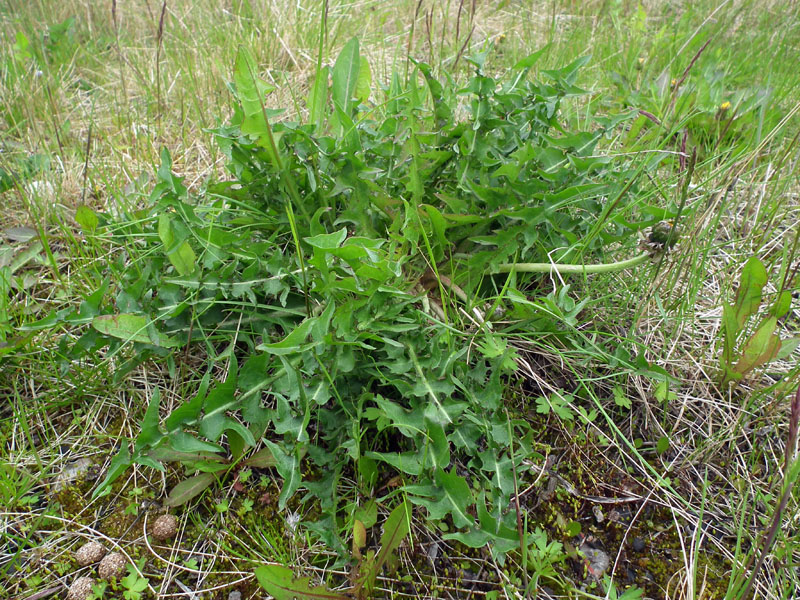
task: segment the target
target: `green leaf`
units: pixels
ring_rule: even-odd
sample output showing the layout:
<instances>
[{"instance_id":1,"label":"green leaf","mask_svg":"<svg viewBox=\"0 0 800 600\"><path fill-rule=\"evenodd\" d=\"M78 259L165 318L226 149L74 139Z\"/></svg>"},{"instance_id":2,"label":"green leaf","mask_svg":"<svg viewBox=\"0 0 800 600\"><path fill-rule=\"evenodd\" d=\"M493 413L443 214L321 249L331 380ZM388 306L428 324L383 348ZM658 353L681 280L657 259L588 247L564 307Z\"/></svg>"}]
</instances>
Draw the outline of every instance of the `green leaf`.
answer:
<instances>
[{"instance_id":1,"label":"green leaf","mask_svg":"<svg viewBox=\"0 0 800 600\"><path fill-rule=\"evenodd\" d=\"M260 468L270 468L276 466L277 462L274 456L271 448L263 448L250 456L241 463L245 465Z\"/></svg>"},{"instance_id":2,"label":"green leaf","mask_svg":"<svg viewBox=\"0 0 800 600\"><path fill-rule=\"evenodd\" d=\"M349 596L334 592L322 586L311 586L309 577L295 578L293 572L288 568L281 565L263 565L255 569L256 578L263 589L277 600L352 600Z\"/></svg>"},{"instance_id":3,"label":"green leaf","mask_svg":"<svg viewBox=\"0 0 800 600\"><path fill-rule=\"evenodd\" d=\"M358 76L355 91L355 96L362 104L368 101L371 90L372 77L370 67L366 58L362 56L360 58Z\"/></svg>"},{"instance_id":4,"label":"green leaf","mask_svg":"<svg viewBox=\"0 0 800 600\"><path fill-rule=\"evenodd\" d=\"M117 315L101 315L93 318L92 325L98 332L129 342L137 342L156 345L165 348L173 348L181 345L178 341L158 331L155 341L148 333L148 329L153 323L147 316L136 314L124 313Z\"/></svg>"},{"instance_id":5,"label":"green leaf","mask_svg":"<svg viewBox=\"0 0 800 600\"><path fill-rule=\"evenodd\" d=\"M513 70L527 70L533 67L537 63L539 59L549 48L551 44L548 44L531 54L520 60L513 66Z\"/></svg>"},{"instance_id":6,"label":"green leaf","mask_svg":"<svg viewBox=\"0 0 800 600\"><path fill-rule=\"evenodd\" d=\"M280 342L263 344L257 346L256 350L262 350L277 355L281 355L290 354L298 351L305 343L313 327L316 323L318 319L314 316L306 319L294 329Z\"/></svg>"},{"instance_id":7,"label":"green leaf","mask_svg":"<svg viewBox=\"0 0 800 600\"><path fill-rule=\"evenodd\" d=\"M330 75L330 67L324 66L317 75L311 88L307 102L307 107L309 111L309 122L314 125L317 133L321 132L324 126L324 121L326 117L326 111L328 96L328 83Z\"/></svg>"},{"instance_id":8,"label":"green leaf","mask_svg":"<svg viewBox=\"0 0 800 600\"><path fill-rule=\"evenodd\" d=\"M244 114L244 118L241 127L242 133L255 135L262 146L267 147L267 136L269 124L265 121L264 104L264 97L277 88L257 77L258 70L255 60L249 50L244 47L240 47L237 55L234 72L234 80L236 84L237 96L241 104Z\"/></svg>"},{"instance_id":9,"label":"green leaf","mask_svg":"<svg viewBox=\"0 0 800 600\"><path fill-rule=\"evenodd\" d=\"M173 507L185 504L208 488L216 479L214 473L202 473L186 479L177 484L169 493L163 505Z\"/></svg>"},{"instance_id":10,"label":"green leaf","mask_svg":"<svg viewBox=\"0 0 800 600\"><path fill-rule=\"evenodd\" d=\"M270 450L276 462L275 466L278 472L284 480L281 492L279 496L279 509L283 511L287 502L298 488L300 484L301 477L300 468L300 463L297 452L287 453L277 444L269 440L265 440L265 444Z\"/></svg>"},{"instance_id":11,"label":"green leaf","mask_svg":"<svg viewBox=\"0 0 800 600\"><path fill-rule=\"evenodd\" d=\"M794 351L800 343L800 337L794 337L781 340L780 348L778 352L775 357L778 360L783 360L788 358Z\"/></svg>"},{"instance_id":12,"label":"green leaf","mask_svg":"<svg viewBox=\"0 0 800 600\"><path fill-rule=\"evenodd\" d=\"M155 386L147 410L141 422L140 432L136 440L134 452L138 454L144 449L155 445L163 436L159 428L160 420L159 421L160 393L159 388Z\"/></svg>"},{"instance_id":13,"label":"green leaf","mask_svg":"<svg viewBox=\"0 0 800 600\"><path fill-rule=\"evenodd\" d=\"M616 405L623 408L630 409L632 405L632 402L629 396L621 386L615 386L613 389L613 394L614 400Z\"/></svg>"},{"instance_id":14,"label":"green leaf","mask_svg":"<svg viewBox=\"0 0 800 600\"><path fill-rule=\"evenodd\" d=\"M350 39L341 51L334 65L332 75L332 88L331 93L334 106L339 108L344 113L349 116L351 111L361 66L358 39L354 37Z\"/></svg>"},{"instance_id":15,"label":"green leaf","mask_svg":"<svg viewBox=\"0 0 800 600\"><path fill-rule=\"evenodd\" d=\"M210 370L203 377L196 395L189 401L184 403L173 411L165 420L165 427L168 432L172 432L179 429L183 426L193 423L199 415L203 405L210 380Z\"/></svg>"},{"instance_id":16,"label":"green leaf","mask_svg":"<svg viewBox=\"0 0 800 600\"><path fill-rule=\"evenodd\" d=\"M120 446L119 452L112 458L106 476L103 480L95 489L92 494L92 499L106 495L111 492L111 486L116 479L132 464L130 451L127 442L123 440Z\"/></svg>"},{"instance_id":17,"label":"green leaf","mask_svg":"<svg viewBox=\"0 0 800 600\"><path fill-rule=\"evenodd\" d=\"M179 431L169 435L169 442L170 446L174 451L187 453L208 452L214 453L223 452L223 448L219 445L201 441L187 432Z\"/></svg>"},{"instance_id":18,"label":"green leaf","mask_svg":"<svg viewBox=\"0 0 800 600\"><path fill-rule=\"evenodd\" d=\"M94 232L97 228L99 221L97 215L86 205L79 205L76 211L75 220L85 231Z\"/></svg>"},{"instance_id":19,"label":"green leaf","mask_svg":"<svg viewBox=\"0 0 800 600\"><path fill-rule=\"evenodd\" d=\"M343 227L342 229L336 232L327 234L321 234L311 237L304 238L304 241L313 247L323 250L331 250L339 247L343 243L347 236L347 228Z\"/></svg>"},{"instance_id":20,"label":"green leaf","mask_svg":"<svg viewBox=\"0 0 800 600\"><path fill-rule=\"evenodd\" d=\"M465 527L470 525L474 522L467 509L473 502L472 493L465 479L456 474L455 469L448 473L441 469L437 469L435 473L436 486L406 486L410 494L420 493L428 498L410 495L409 499L416 504L420 504L428 510L429 516L432 520L440 520L451 513L455 527Z\"/></svg>"},{"instance_id":21,"label":"green leaf","mask_svg":"<svg viewBox=\"0 0 800 600\"><path fill-rule=\"evenodd\" d=\"M743 269L739 286L734 303L735 307L735 320L738 327L738 331L742 329L747 319L756 313L762 301L762 291L767 282L768 278L766 270L762 262L756 257L751 257L746 263Z\"/></svg>"},{"instance_id":22,"label":"green leaf","mask_svg":"<svg viewBox=\"0 0 800 600\"><path fill-rule=\"evenodd\" d=\"M165 247L165 253L175 268L181 276L186 276L191 274L196 269L196 256L190 244L185 240L181 241L176 239L175 231L170 217L167 213L162 213L159 218L158 227L158 235Z\"/></svg>"},{"instance_id":23,"label":"green leaf","mask_svg":"<svg viewBox=\"0 0 800 600\"><path fill-rule=\"evenodd\" d=\"M734 370L740 373L745 374L753 369L769 362L777 356L781 345L780 337L774 333L777 323L777 317L770 317L765 319L753 335L748 339L743 348L741 357L734 367Z\"/></svg>"},{"instance_id":24,"label":"green leaf","mask_svg":"<svg viewBox=\"0 0 800 600\"><path fill-rule=\"evenodd\" d=\"M385 522L380 542L381 546L373 562L368 564L366 572L362 572L361 578L355 587L355 594L360 597L360 591L363 587L368 598L372 595L376 578L391 555L395 552L409 532L410 516L410 506L404 501L393 510Z\"/></svg>"},{"instance_id":25,"label":"green leaf","mask_svg":"<svg viewBox=\"0 0 800 600\"><path fill-rule=\"evenodd\" d=\"M779 294L769 311L769 315L779 319L787 314L791 308L792 300L791 292L785 290Z\"/></svg>"},{"instance_id":26,"label":"green leaf","mask_svg":"<svg viewBox=\"0 0 800 600\"><path fill-rule=\"evenodd\" d=\"M660 455L665 453L670 447L670 440L667 436L663 436L658 439L656 446L656 452Z\"/></svg>"}]
</instances>

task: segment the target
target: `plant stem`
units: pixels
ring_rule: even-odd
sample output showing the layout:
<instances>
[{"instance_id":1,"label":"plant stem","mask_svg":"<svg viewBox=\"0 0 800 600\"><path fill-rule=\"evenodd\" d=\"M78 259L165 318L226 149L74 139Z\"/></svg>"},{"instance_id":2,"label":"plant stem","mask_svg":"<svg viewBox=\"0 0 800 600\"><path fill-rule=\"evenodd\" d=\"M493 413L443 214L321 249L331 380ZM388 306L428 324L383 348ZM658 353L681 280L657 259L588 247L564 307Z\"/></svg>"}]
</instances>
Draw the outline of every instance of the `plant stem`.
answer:
<instances>
[{"instance_id":1,"label":"plant stem","mask_svg":"<svg viewBox=\"0 0 800 600\"><path fill-rule=\"evenodd\" d=\"M622 270L633 267L642 263L651 257L649 252L644 252L632 258L617 262L591 265L573 264L541 263L503 263L499 265L498 270L501 273L508 273L514 271L518 272L537 273L543 273L556 272L562 274L586 274L607 273Z\"/></svg>"}]
</instances>

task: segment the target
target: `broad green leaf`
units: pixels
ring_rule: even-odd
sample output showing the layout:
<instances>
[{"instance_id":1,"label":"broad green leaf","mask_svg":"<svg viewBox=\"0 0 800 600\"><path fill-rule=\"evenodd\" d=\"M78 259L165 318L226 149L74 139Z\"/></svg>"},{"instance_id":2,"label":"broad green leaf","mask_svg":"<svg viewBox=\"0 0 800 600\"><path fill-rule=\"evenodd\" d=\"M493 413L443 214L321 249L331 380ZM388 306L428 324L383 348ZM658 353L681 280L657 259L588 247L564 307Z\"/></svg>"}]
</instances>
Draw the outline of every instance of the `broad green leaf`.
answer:
<instances>
[{"instance_id":1,"label":"broad green leaf","mask_svg":"<svg viewBox=\"0 0 800 600\"><path fill-rule=\"evenodd\" d=\"M306 319L294 329L280 342L263 344L259 345L256 349L278 355L290 354L296 352L300 347L304 345L311 331L317 320L315 316Z\"/></svg>"},{"instance_id":2,"label":"broad green leaf","mask_svg":"<svg viewBox=\"0 0 800 600\"><path fill-rule=\"evenodd\" d=\"M85 231L94 232L97 228L99 221L97 215L86 205L81 205L76 209L75 220Z\"/></svg>"},{"instance_id":3,"label":"broad green leaf","mask_svg":"<svg viewBox=\"0 0 800 600\"><path fill-rule=\"evenodd\" d=\"M779 319L788 313L791 308L792 300L791 292L785 290L778 294L778 296L769 311L769 315Z\"/></svg>"},{"instance_id":4,"label":"broad green leaf","mask_svg":"<svg viewBox=\"0 0 800 600\"><path fill-rule=\"evenodd\" d=\"M245 392L261 387L266 383L267 377L267 370L271 356L266 353L260 353L249 357L242 367L239 373L238 383L239 389Z\"/></svg>"},{"instance_id":5,"label":"broad green leaf","mask_svg":"<svg viewBox=\"0 0 800 600\"><path fill-rule=\"evenodd\" d=\"M216 479L213 473L202 473L186 479L177 484L169 493L163 505L173 507L185 504L208 488Z\"/></svg>"},{"instance_id":6,"label":"broad green leaf","mask_svg":"<svg viewBox=\"0 0 800 600\"><path fill-rule=\"evenodd\" d=\"M423 467L419 459L417 452L405 452L401 453L393 452L381 452L367 451L365 456L384 462L390 465L400 472L416 476L420 475L423 471Z\"/></svg>"},{"instance_id":7,"label":"broad green leaf","mask_svg":"<svg viewBox=\"0 0 800 600\"><path fill-rule=\"evenodd\" d=\"M350 115L353 99L355 95L361 64L359 53L359 43L356 37L350 39L341 51L334 65L332 75L332 85L331 94L334 105L347 115Z\"/></svg>"},{"instance_id":8,"label":"broad green leaf","mask_svg":"<svg viewBox=\"0 0 800 600\"><path fill-rule=\"evenodd\" d=\"M270 468L276 466L277 462L274 456L271 448L263 448L256 452L244 460L241 464L258 468Z\"/></svg>"},{"instance_id":9,"label":"broad green leaf","mask_svg":"<svg viewBox=\"0 0 800 600\"><path fill-rule=\"evenodd\" d=\"M362 522L366 528L372 527L377 521L378 514L377 513L377 504L374 499L370 499L362 506L355 510L354 517Z\"/></svg>"},{"instance_id":10,"label":"broad green leaf","mask_svg":"<svg viewBox=\"0 0 800 600\"><path fill-rule=\"evenodd\" d=\"M769 317L763 321L754 334L748 339L743 348L741 357L734 367L734 370L740 373L745 374L753 369L769 362L775 358L779 351L781 343L780 337L774 333L777 323L776 317Z\"/></svg>"},{"instance_id":11,"label":"broad green leaf","mask_svg":"<svg viewBox=\"0 0 800 600\"><path fill-rule=\"evenodd\" d=\"M101 315L93 318L92 325L98 332L129 342L137 342L157 345L164 348L173 348L180 345L178 341L158 332L155 342L148 333L148 328L153 322L144 315L124 313L117 315Z\"/></svg>"},{"instance_id":12,"label":"broad green leaf","mask_svg":"<svg viewBox=\"0 0 800 600\"><path fill-rule=\"evenodd\" d=\"M800 337L794 337L781 340L780 348L775 358L778 360L783 360L788 358L794 351L800 343Z\"/></svg>"},{"instance_id":13,"label":"broad green leaf","mask_svg":"<svg viewBox=\"0 0 800 600\"><path fill-rule=\"evenodd\" d=\"M168 258L175 268L179 275L184 276L188 275L194 272L196 268L196 255L188 241L184 241L172 252L168 253Z\"/></svg>"},{"instance_id":14,"label":"broad green leaf","mask_svg":"<svg viewBox=\"0 0 800 600\"><path fill-rule=\"evenodd\" d=\"M361 56L360 58L358 76L354 95L362 104L368 101L371 90L372 78L369 63L365 57Z\"/></svg>"},{"instance_id":15,"label":"broad green leaf","mask_svg":"<svg viewBox=\"0 0 800 600\"><path fill-rule=\"evenodd\" d=\"M353 600L348 596L334 592L322 586L311 586L309 577L301 578L295 578L294 573L288 568L281 565L262 565L255 569L256 578L263 589L277 600Z\"/></svg>"},{"instance_id":16,"label":"broad green leaf","mask_svg":"<svg viewBox=\"0 0 800 600\"><path fill-rule=\"evenodd\" d=\"M481 470L487 471L491 474L491 478L493 485L500 489L504 496L510 497L514 490L514 473L511 460L507 455L501 458L497 449L490 449L477 455L481 458Z\"/></svg>"},{"instance_id":17,"label":"broad green leaf","mask_svg":"<svg viewBox=\"0 0 800 600\"><path fill-rule=\"evenodd\" d=\"M737 291L735 301L735 318L739 331L743 328L745 323L748 318L756 313L762 301L762 291L768 279L766 270L762 262L756 257L751 257L746 263L741 274L740 285Z\"/></svg>"},{"instance_id":18,"label":"broad green leaf","mask_svg":"<svg viewBox=\"0 0 800 600\"><path fill-rule=\"evenodd\" d=\"M315 248L323 250L331 250L339 247L343 243L347 236L347 228L343 227L342 229L333 233L315 235L317 236L303 238L305 242Z\"/></svg>"},{"instance_id":19,"label":"broad green leaf","mask_svg":"<svg viewBox=\"0 0 800 600\"><path fill-rule=\"evenodd\" d=\"M468 512L468 507L473 504L472 493L465 479L456 474L455 469L448 473L441 469L437 469L435 476L436 486L406 486L409 494L421 493L427 497L410 495L409 499L416 504L424 506L428 511L431 520L441 520L451 513L455 527L459 528L471 525L474 521Z\"/></svg>"},{"instance_id":20,"label":"broad green leaf","mask_svg":"<svg viewBox=\"0 0 800 600\"><path fill-rule=\"evenodd\" d=\"M266 136L269 125L265 120L264 105L264 97L276 88L257 77L258 70L255 60L249 50L241 46L237 55L234 73L234 80L236 84L237 96L242 106L244 117L241 127L243 133L255 135L263 146L267 147Z\"/></svg>"},{"instance_id":21,"label":"broad green leaf","mask_svg":"<svg viewBox=\"0 0 800 600\"><path fill-rule=\"evenodd\" d=\"M216 444L212 444L198 439L187 432L178 431L169 435L169 442L170 446L174 451L187 453L208 452L215 453L222 452L223 448Z\"/></svg>"}]
</instances>

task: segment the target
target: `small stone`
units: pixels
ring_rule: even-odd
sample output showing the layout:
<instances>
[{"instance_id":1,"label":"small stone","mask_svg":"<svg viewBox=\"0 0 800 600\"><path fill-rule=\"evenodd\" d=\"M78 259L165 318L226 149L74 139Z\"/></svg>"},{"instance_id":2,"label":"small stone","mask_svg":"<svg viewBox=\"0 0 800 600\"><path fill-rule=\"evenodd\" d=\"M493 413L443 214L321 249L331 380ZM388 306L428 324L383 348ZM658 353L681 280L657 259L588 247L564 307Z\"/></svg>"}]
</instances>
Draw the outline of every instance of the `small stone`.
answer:
<instances>
[{"instance_id":1,"label":"small stone","mask_svg":"<svg viewBox=\"0 0 800 600\"><path fill-rule=\"evenodd\" d=\"M82 576L75 580L70 587L67 595L66 600L86 600L92 592L92 587L96 581L90 577Z\"/></svg>"},{"instance_id":2,"label":"small stone","mask_svg":"<svg viewBox=\"0 0 800 600\"><path fill-rule=\"evenodd\" d=\"M126 571L127 561L121 553L117 552L113 552L106 555L102 560L98 568L98 573L100 578L106 580L113 578L119 579Z\"/></svg>"},{"instance_id":3,"label":"small stone","mask_svg":"<svg viewBox=\"0 0 800 600\"><path fill-rule=\"evenodd\" d=\"M96 563L102 559L106 555L106 550L103 545L95 541L89 541L82 546L75 554L75 557L79 565L83 567Z\"/></svg>"},{"instance_id":4,"label":"small stone","mask_svg":"<svg viewBox=\"0 0 800 600\"><path fill-rule=\"evenodd\" d=\"M601 550L590 546L585 543L580 546L579 550L583 554L588 573L596 579L600 580L610 566L610 556Z\"/></svg>"},{"instance_id":5,"label":"small stone","mask_svg":"<svg viewBox=\"0 0 800 600\"><path fill-rule=\"evenodd\" d=\"M242 596L241 592L237 591L231 591L228 596L228 600L241 600Z\"/></svg>"},{"instance_id":6,"label":"small stone","mask_svg":"<svg viewBox=\"0 0 800 600\"><path fill-rule=\"evenodd\" d=\"M178 520L174 515L166 514L157 518L152 527L152 534L155 539L159 541L165 541L175 536L178 529Z\"/></svg>"},{"instance_id":7,"label":"small stone","mask_svg":"<svg viewBox=\"0 0 800 600\"><path fill-rule=\"evenodd\" d=\"M640 552L644 551L646 545L644 540L640 537L635 537L632 542L632 547L635 552Z\"/></svg>"},{"instance_id":8,"label":"small stone","mask_svg":"<svg viewBox=\"0 0 800 600\"><path fill-rule=\"evenodd\" d=\"M56 494L85 476L89 471L93 463L91 459L87 458L83 458L75 461L64 467L61 473L56 477L51 486L50 494Z\"/></svg>"}]
</instances>

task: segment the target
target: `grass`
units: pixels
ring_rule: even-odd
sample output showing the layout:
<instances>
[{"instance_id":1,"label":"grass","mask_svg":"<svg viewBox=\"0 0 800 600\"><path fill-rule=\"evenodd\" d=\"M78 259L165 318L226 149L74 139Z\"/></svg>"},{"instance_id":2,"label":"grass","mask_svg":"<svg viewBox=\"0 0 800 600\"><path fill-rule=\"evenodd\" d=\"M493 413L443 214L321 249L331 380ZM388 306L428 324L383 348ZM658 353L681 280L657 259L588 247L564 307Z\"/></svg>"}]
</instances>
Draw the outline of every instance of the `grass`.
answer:
<instances>
[{"instance_id":1,"label":"grass","mask_svg":"<svg viewBox=\"0 0 800 600\"><path fill-rule=\"evenodd\" d=\"M226 347L207 343L153 358L120 377L121 358L131 357L130 346L80 354L73 345L80 323L33 331L30 326L53 311L76 308L110 278L109 296L117 296L122 275L140 274L161 254L148 211L164 147L190 193L203 194L210 183L231 178L212 130L230 121L234 103L228 87L240 44L252 50L262 79L276 86L266 108L287 107L281 120L307 119L306 99L317 72L318 57L330 66L353 34L370 65L374 90L411 69L409 54L464 83L472 73L467 57L493 44L486 72L498 76L545 43L535 77L592 53L574 84L591 92L565 99L559 123L565 131L596 130L603 117L631 110L641 111L603 138L595 152L624 158L640 189L635 208L601 206L597 222L644 213L656 220L677 213L681 235L675 250L649 265L613 272L535 275L476 284L435 272L427 291L435 318L448 326L451 343L514 358L504 377L504 398L511 420L525 422L532 439L513 440L521 459L512 520L524 515L518 549L501 556L451 540L456 515L432 520L418 507L394 566L378 574L376 588L384 595L509 597L531 591L537 578L541 597L613 596L606 579L594 580L579 547L595 544L609 555L614 586L620 595L631 583L651 598L733 598L756 564L752 597L785 598L797 588L796 492L788 501L775 541L762 563L759 556L783 488L798 473L784 457L790 399L798 385L797 353L763 364L733 388L719 386L724 301L732 302L745 262L757 255L768 273L764 296L797 291L798 48L800 12L779 2L547 2L329 2L322 37L320 5L245 0L186 2L137 5L69 1L13 3L0 11L0 170L4 211L0 219L0 367L2 461L0 503L4 535L0 573L11 596L25 598L69 584L80 572L69 553L91 535L136 560L154 595L187 594L187 588L225 598L232 589L259 598L253 568L271 560L296 567L295 576L313 576L314 584L342 587L353 564L321 541L320 531L289 527L295 513L312 522L321 515L318 502L298 496L279 507L284 471L255 466L253 479L237 487L237 461L227 465L223 481L175 512L183 522L180 538L158 547L142 530L190 467L170 465L164 474L140 464L123 472L106 497L90 498L123 439L137 439L155 389L160 390L162 419L195 395L208 368L211 381L223 381L232 369ZM361 467L336 471L343 521L335 527L349 545L356 514L372 526L366 549L378 549L383 520L402 489L384 464L371 494ZM604 230L589 229L583 247L557 248L542 260L586 265L624 260L639 253L632 239L591 244ZM95 465L59 493L52 489L58 473L85 456ZM295 253L304 219L300 202L291 231L272 248ZM437 266L435 230L419 243L419 261ZM797 313L792 309L775 325L785 339L797 331ZM479 321L498 310L495 333L485 336ZM382 504L374 520L358 509L377 497ZM544 528L550 552L536 544L535 526ZM676 157L649 168L656 150ZM698 154L691 178L688 162L693 147ZM92 223L96 212L118 221ZM295 309L301 316L309 307L307 296ZM418 365L419 379L432 376Z\"/></svg>"}]
</instances>

